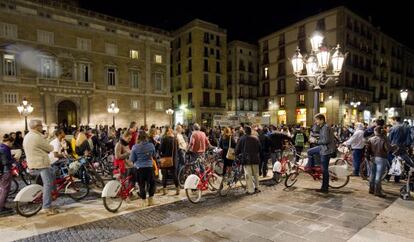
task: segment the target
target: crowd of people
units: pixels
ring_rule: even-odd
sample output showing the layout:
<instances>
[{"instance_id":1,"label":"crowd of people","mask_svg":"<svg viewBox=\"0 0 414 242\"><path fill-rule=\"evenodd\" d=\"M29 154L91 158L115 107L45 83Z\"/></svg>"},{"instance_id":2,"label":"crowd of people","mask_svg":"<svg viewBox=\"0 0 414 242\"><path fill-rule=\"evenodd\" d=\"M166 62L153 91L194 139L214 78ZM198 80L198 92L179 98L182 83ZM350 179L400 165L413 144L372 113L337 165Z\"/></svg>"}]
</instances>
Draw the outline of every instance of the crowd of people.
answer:
<instances>
[{"instance_id":1,"label":"crowd of people","mask_svg":"<svg viewBox=\"0 0 414 242\"><path fill-rule=\"evenodd\" d=\"M175 195L180 193L177 171L186 161L186 154L190 154L191 159L196 159L213 146L222 149L223 170L224 174L231 168L235 159L228 155L233 150L243 165L247 186L247 194L260 193L259 176L268 176L268 161L271 160L272 165L281 158L286 143L293 145L298 153L304 152L309 142L308 157L307 172L314 172L315 156L319 156L323 173L323 182L319 192L327 193L329 185L329 159L336 156L338 145L342 144L351 147L353 155L353 175L359 175L359 168L364 155L372 162L369 192L380 197L385 196L381 188L381 178L385 165L391 161L396 147L399 147L399 153L407 162L411 162L408 148L412 145L414 130L398 117L394 117L391 125L386 125L384 120L379 119L370 125L361 123L345 127L327 124L324 114L317 114L314 118L315 124L307 129L298 125L293 127L267 125L246 125L242 124L238 127L202 127L198 124L157 127L153 125L149 128L145 125L138 128L137 122L131 122L128 128L117 128L100 126L95 128L81 127L71 130L72 137L71 141L66 141L65 129L57 126L52 139L46 140L41 120L31 120L29 124L30 132L23 137L21 132L3 135L3 142L0 146L1 171L0 186L0 214L6 214L11 211L5 205L11 181L10 169L13 162L20 159L23 151L30 170L39 173L43 182L43 209L48 215L59 213L52 205L51 192L53 188L54 173L52 164L70 155L77 159L86 156L98 156L101 152L112 151L114 155L115 174L123 176L131 175L139 187L140 206L150 206L154 204L153 197L156 191L156 167L161 167L162 183L161 194L167 195L167 180L171 178L175 186ZM395 181L400 182L397 175Z\"/></svg>"}]
</instances>

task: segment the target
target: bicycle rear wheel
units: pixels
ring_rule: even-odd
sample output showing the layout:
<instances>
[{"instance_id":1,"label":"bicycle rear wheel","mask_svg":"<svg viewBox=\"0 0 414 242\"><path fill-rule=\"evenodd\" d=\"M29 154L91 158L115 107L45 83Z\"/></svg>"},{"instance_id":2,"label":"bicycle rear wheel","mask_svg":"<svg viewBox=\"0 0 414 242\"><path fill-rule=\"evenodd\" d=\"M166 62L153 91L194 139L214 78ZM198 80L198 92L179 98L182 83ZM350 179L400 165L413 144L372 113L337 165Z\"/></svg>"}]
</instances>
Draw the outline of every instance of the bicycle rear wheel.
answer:
<instances>
[{"instance_id":1,"label":"bicycle rear wheel","mask_svg":"<svg viewBox=\"0 0 414 242\"><path fill-rule=\"evenodd\" d=\"M209 189L212 191L216 191L220 189L222 178L217 175L218 174L213 173L211 177L210 175L209 181L208 179Z\"/></svg>"},{"instance_id":2,"label":"bicycle rear wheel","mask_svg":"<svg viewBox=\"0 0 414 242\"><path fill-rule=\"evenodd\" d=\"M86 197L89 193L89 186L85 184L80 181L73 181L68 188L70 190L68 194L68 196L77 201L78 201Z\"/></svg>"},{"instance_id":3,"label":"bicycle rear wheel","mask_svg":"<svg viewBox=\"0 0 414 242\"><path fill-rule=\"evenodd\" d=\"M231 174L227 173L223 176L219 190L219 195L222 196L226 196L229 192L231 189L235 187L234 177Z\"/></svg>"},{"instance_id":4,"label":"bicycle rear wheel","mask_svg":"<svg viewBox=\"0 0 414 242\"><path fill-rule=\"evenodd\" d=\"M330 171L329 174L329 187L333 188L334 189L338 189L344 187L349 183L350 177L348 176L344 177L340 177L338 176L334 173Z\"/></svg>"},{"instance_id":5,"label":"bicycle rear wheel","mask_svg":"<svg viewBox=\"0 0 414 242\"><path fill-rule=\"evenodd\" d=\"M181 188L184 188L184 185L185 181L190 174L191 174L191 170L189 166L187 165L185 165L181 167L178 172L178 178L179 184Z\"/></svg>"}]
</instances>

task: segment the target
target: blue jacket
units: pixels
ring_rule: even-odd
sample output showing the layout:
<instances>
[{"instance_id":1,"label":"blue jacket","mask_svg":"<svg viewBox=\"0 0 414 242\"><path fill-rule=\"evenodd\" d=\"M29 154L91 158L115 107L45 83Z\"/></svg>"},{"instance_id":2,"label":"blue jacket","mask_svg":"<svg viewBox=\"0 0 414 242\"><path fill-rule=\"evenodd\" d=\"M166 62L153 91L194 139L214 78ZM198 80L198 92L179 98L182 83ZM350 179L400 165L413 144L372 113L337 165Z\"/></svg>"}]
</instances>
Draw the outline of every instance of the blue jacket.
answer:
<instances>
[{"instance_id":1,"label":"blue jacket","mask_svg":"<svg viewBox=\"0 0 414 242\"><path fill-rule=\"evenodd\" d=\"M153 167L152 159L155 155L155 147L152 143L148 141L144 141L144 142L137 144L135 144L132 148L130 160L134 163L134 166L138 168Z\"/></svg>"},{"instance_id":2,"label":"blue jacket","mask_svg":"<svg viewBox=\"0 0 414 242\"><path fill-rule=\"evenodd\" d=\"M410 131L408 127L406 127L400 123L398 123L395 125L390 129L389 138L392 145L403 146L407 146L411 145L412 142L411 135Z\"/></svg>"}]
</instances>

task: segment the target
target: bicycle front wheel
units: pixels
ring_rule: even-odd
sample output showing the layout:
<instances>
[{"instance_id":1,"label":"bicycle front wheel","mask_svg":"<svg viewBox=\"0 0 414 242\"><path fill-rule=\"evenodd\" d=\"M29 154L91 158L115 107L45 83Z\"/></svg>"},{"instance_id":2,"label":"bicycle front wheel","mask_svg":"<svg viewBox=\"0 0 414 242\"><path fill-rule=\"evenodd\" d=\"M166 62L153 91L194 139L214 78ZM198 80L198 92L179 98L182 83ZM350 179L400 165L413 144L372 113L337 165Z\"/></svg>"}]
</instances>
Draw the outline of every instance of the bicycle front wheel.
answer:
<instances>
[{"instance_id":1,"label":"bicycle front wheel","mask_svg":"<svg viewBox=\"0 0 414 242\"><path fill-rule=\"evenodd\" d=\"M117 197L103 197L103 203L106 210L113 213L117 212L118 210L121 206L123 202L123 199L119 196L115 196Z\"/></svg>"},{"instance_id":2,"label":"bicycle front wheel","mask_svg":"<svg viewBox=\"0 0 414 242\"><path fill-rule=\"evenodd\" d=\"M293 172L286 176L285 181L285 187L288 188L293 186L297 181L297 179L299 175L299 173L295 171L296 172Z\"/></svg>"},{"instance_id":3,"label":"bicycle front wheel","mask_svg":"<svg viewBox=\"0 0 414 242\"><path fill-rule=\"evenodd\" d=\"M186 195L189 201L192 203L196 204L200 202L201 198L201 190L199 189L185 189Z\"/></svg>"}]
</instances>

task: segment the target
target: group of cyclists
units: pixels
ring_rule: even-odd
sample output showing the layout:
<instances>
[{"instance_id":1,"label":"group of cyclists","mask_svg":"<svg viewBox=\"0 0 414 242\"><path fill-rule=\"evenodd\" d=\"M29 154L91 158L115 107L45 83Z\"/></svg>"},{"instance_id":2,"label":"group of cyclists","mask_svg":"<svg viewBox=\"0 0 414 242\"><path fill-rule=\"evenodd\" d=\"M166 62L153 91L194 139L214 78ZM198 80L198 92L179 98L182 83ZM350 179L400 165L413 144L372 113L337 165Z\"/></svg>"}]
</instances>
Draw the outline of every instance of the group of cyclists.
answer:
<instances>
[{"instance_id":1,"label":"group of cyclists","mask_svg":"<svg viewBox=\"0 0 414 242\"><path fill-rule=\"evenodd\" d=\"M272 164L281 159L287 143L294 147L297 153L301 154L310 143L307 152L308 162L303 169L307 172L315 172L315 161L319 159L323 174L322 185L318 192L327 193L329 188L329 176L328 167L331 158L336 156L338 145L348 145L352 150L353 175L357 177L360 173L359 167L364 160L371 161L369 192L380 197L385 196L381 188L381 178L385 168L393 159L396 147L398 147L398 153L410 166L412 162L409 155L414 133L411 127L401 121L400 117L393 117L391 126L386 125L384 120L378 119L370 125L360 124L344 127L328 124L323 113L314 116L315 125L308 130L301 126L289 127L266 126L242 124L238 127L222 127L206 128L196 124L188 126L181 125L158 127L137 126L137 122L131 122L129 127L117 130L113 127L101 127L94 129L84 127L73 130L72 139L68 141L63 127L57 127L52 140L47 141L42 131L42 124L40 120L30 120L30 133L21 138L21 132L4 135L0 149L1 166L0 191L0 214L9 214L12 210L5 207L11 179L10 170L12 163L24 156L30 170L39 172L43 185L43 210L49 215L57 214L58 210L52 206L51 192L55 171L52 164L62 162L68 158L79 159L90 157L102 157L102 153L112 153L114 157L112 161L113 175L124 177L131 176L139 191L137 194L141 199L138 206L151 206L155 204L153 197L156 192L157 177L163 177L160 181L162 188L159 190L163 196L168 194L167 185L171 179L175 186L175 195L180 195L180 186L177 175L180 168L187 164L195 161L213 147L219 148L223 169L222 176L229 172L236 159L243 164L248 194L260 193L259 176L267 177L270 160ZM395 176L395 181L399 182L399 176Z\"/></svg>"}]
</instances>

